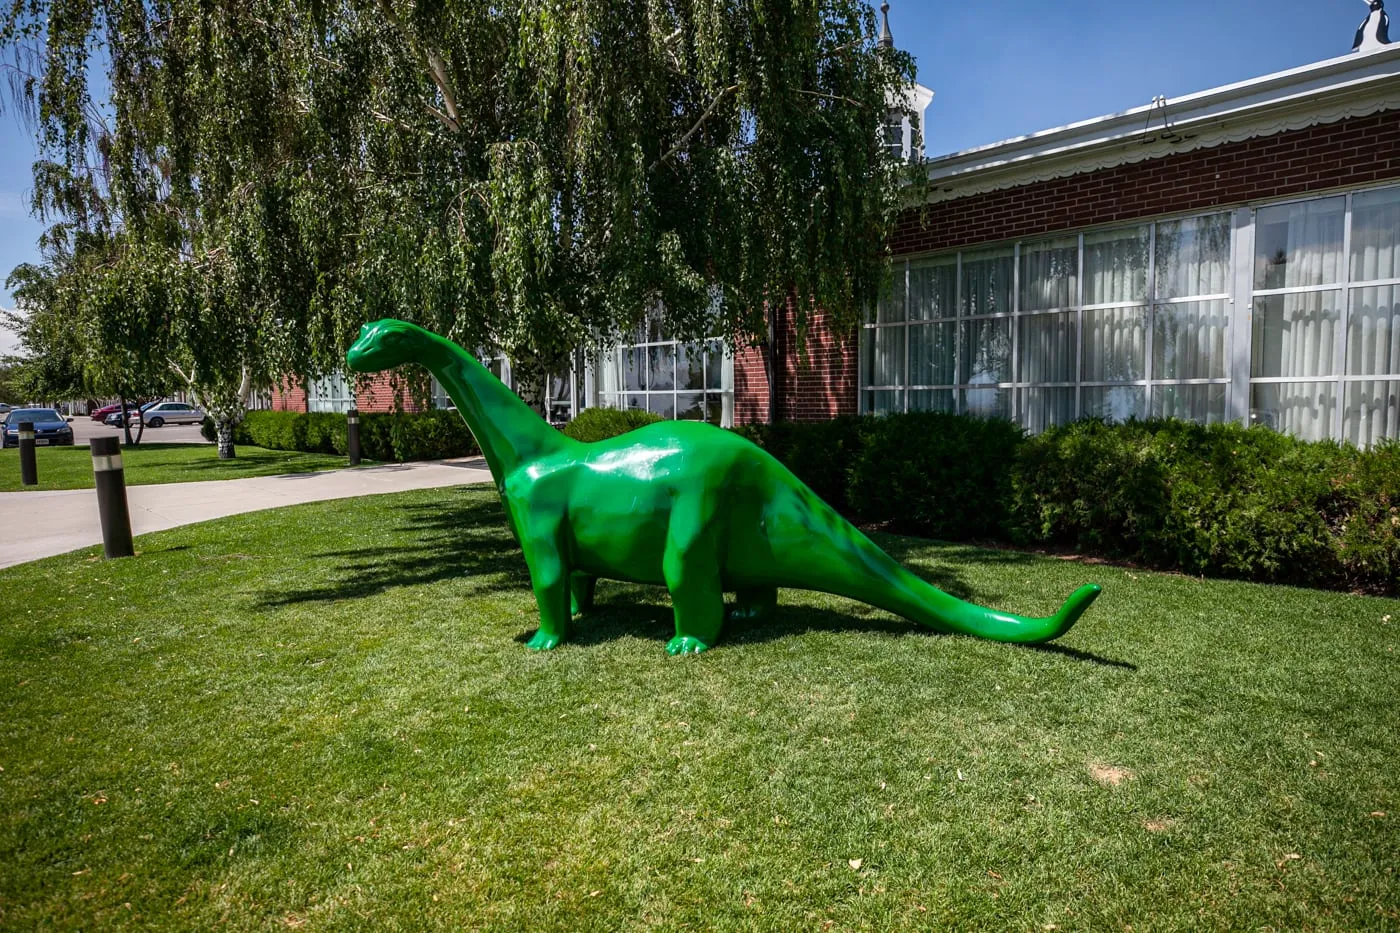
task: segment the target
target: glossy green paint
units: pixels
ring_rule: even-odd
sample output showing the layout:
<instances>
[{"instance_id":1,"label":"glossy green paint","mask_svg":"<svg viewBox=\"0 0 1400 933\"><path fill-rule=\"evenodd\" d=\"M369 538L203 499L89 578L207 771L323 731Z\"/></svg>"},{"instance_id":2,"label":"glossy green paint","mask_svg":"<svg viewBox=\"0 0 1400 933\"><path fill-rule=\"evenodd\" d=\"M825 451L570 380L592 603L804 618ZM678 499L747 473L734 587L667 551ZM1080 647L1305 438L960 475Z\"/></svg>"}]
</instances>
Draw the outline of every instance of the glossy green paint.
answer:
<instances>
[{"instance_id":1,"label":"glossy green paint","mask_svg":"<svg viewBox=\"0 0 1400 933\"><path fill-rule=\"evenodd\" d=\"M351 369L368 373L410 362L423 364L438 378L479 442L502 499L511 528L522 547L540 612L540 625L528 646L545 651L566 640L571 615L590 608L597 577L665 586L672 596L676 630L666 649L672 655L704 651L718 641L726 616L723 593L737 594L730 618L761 618L775 610L778 586L816 590L856 599L938 630L1018 643L1044 643L1065 633L1099 594L1098 585L1081 586L1051 617L1029 618L988 609L952 597L907 571L819 498L778 461L743 437L705 423L667 421L590 445L575 441L552 428L465 350L408 322L387 319L365 325L346 357Z\"/></svg>"}]
</instances>

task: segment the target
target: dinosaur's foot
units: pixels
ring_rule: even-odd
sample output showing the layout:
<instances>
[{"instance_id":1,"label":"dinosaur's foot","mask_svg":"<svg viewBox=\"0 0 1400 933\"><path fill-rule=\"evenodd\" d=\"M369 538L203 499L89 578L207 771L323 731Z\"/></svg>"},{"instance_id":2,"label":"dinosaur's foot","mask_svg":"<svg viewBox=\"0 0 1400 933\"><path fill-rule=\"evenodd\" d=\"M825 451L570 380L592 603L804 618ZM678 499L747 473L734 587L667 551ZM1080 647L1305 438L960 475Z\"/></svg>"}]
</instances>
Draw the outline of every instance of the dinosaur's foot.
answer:
<instances>
[{"instance_id":1,"label":"dinosaur's foot","mask_svg":"<svg viewBox=\"0 0 1400 933\"><path fill-rule=\"evenodd\" d=\"M677 635L670 640L666 647L667 653L672 656L700 653L709 649L710 645L693 636L685 636Z\"/></svg>"},{"instance_id":2,"label":"dinosaur's foot","mask_svg":"<svg viewBox=\"0 0 1400 933\"><path fill-rule=\"evenodd\" d=\"M527 643L527 648L537 651L547 651L555 648L563 642L563 637L556 633L547 631L539 628Z\"/></svg>"}]
</instances>

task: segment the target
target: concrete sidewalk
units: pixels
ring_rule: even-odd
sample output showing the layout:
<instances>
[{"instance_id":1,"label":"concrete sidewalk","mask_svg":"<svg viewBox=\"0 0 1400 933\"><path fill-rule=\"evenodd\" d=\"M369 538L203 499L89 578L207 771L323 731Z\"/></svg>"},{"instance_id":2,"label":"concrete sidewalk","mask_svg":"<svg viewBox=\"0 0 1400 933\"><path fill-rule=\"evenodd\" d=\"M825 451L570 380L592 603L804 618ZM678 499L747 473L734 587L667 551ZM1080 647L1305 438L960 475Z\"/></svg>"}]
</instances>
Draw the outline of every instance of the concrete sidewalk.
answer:
<instances>
[{"instance_id":1,"label":"concrete sidewalk","mask_svg":"<svg viewBox=\"0 0 1400 933\"><path fill-rule=\"evenodd\" d=\"M492 482L483 458L465 460L441 461L229 480L131 486L127 489L133 532L137 535L236 514L308 502L473 483ZM0 493L0 568L102 543L95 490L85 490Z\"/></svg>"}]
</instances>

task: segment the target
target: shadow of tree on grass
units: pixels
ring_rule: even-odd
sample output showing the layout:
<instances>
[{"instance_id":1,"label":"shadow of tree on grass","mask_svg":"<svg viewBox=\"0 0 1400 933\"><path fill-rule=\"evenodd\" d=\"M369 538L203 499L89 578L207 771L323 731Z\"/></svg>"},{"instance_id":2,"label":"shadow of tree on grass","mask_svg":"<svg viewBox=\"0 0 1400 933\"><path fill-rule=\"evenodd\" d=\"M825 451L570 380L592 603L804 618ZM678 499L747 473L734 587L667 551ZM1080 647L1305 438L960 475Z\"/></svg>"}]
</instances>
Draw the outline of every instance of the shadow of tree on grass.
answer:
<instances>
[{"instance_id":1,"label":"shadow of tree on grass","mask_svg":"<svg viewBox=\"0 0 1400 933\"><path fill-rule=\"evenodd\" d=\"M439 502L408 504L395 511L405 520L385 532L397 542L311 554L310 558L334 561L337 568L331 581L320 580L308 587L261 594L255 601L256 608L272 608L310 602L324 602L369 597L393 588L428 584L463 577L480 578L473 584L479 592L529 590L529 576L521 551L506 529L503 512L497 500L451 499Z\"/></svg>"}]
</instances>

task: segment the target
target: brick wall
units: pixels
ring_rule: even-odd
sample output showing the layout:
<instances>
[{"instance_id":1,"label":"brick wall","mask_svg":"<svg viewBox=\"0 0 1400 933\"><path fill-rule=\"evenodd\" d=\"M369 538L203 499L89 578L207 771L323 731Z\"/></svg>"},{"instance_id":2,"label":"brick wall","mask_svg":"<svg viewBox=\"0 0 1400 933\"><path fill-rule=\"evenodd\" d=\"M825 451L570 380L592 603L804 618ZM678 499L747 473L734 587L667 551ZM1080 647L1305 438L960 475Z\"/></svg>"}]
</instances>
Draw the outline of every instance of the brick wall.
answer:
<instances>
[{"instance_id":1,"label":"brick wall","mask_svg":"<svg viewBox=\"0 0 1400 933\"><path fill-rule=\"evenodd\" d=\"M923 219L915 208L903 215L890 244L896 254L946 249L978 243L1046 234L1056 231L1306 193L1400 178L1400 112L1386 112L1182 153L1078 175L930 204Z\"/></svg>"},{"instance_id":2,"label":"brick wall","mask_svg":"<svg viewBox=\"0 0 1400 933\"><path fill-rule=\"evenodd\" d=\"M307 411L307 398L304 384L299 380L289 379L285 380L273 389L271 399L271 406L273 411L291 411L303 413Z\"/></svg>"},{"instance_id":3,"label":"brick wall","mask_svg":"<svg viewBox=\"0 0 1400 933\"><path fill-rule=\"evenodd\" d=\"M774 421L818 421L856 412L858 368L855 334L842 335L833 330L826 314L816 310L809 319L805 345L806 359L799 358L794 306L787 302L774 330L779 368L776 406L770 396L764 349L756 347L737 350L735 360L735 424L767 422L771 410Z\"/></svg>"}]
</instances>

